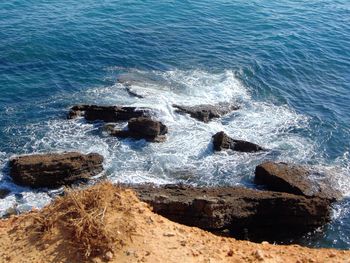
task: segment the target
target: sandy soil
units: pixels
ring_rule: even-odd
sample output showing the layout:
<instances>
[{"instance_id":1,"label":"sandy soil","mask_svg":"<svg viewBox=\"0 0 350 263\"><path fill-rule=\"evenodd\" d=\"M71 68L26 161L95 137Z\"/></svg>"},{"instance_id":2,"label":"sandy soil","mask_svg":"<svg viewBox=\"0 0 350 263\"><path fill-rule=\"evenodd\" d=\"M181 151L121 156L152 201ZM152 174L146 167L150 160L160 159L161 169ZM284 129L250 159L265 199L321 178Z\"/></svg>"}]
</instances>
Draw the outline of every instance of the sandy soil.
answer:
<instances>
[{"instance_id":1,"label":"sandy soil","mask_svg":"<svg viewBox=\"0 0 350 263\"><path fill-rule=\"evenodd\" d=\"M350 262L350 251L344 251L328 249L310 249L295 245L287 246L272 245L265 242L259 244L216 236L203 230L174 223L152 212L148 205L139 201L132 191L119 188L108 183L104 183L99 185L75 192L59 199L42 210L0 221L0 262L93 262L172 262L176 263L189 262L322 262ZM100 243L106 244L95 249Z\"/></svg>"}]
</instances>

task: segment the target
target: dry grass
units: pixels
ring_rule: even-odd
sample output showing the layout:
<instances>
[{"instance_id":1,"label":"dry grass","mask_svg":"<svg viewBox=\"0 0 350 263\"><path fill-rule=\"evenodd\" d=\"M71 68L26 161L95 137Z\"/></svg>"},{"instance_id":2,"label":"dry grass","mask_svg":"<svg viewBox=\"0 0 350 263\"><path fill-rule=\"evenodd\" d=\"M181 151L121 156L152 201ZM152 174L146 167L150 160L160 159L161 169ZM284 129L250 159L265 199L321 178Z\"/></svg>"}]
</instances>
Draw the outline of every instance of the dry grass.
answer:
<instances>
[{"instance_id":1,"label":"dry grass","mask_svg":"<svg viewBox=\"0 0 350 263\"><path fill-rule=\"evenodd\" d=\"M113 252L118 242L116 232L124 233L123 237L127 236L131 237L134 228L127 223L132 215L123 203L123 201L118 193L115 188L119 186L114 186L110 183L105 182L87 189L78 191L67 189L65 195L57 199L49 206L45 208L40 214L36 214L33 218L33 224L31 229L35 232L35 235L39 235L41 240L49 241L52 235L53 230L59 231L64 234L71 246L75 248L80 257L87 259L93 257L104 255L108 252ZM111 226L106 220L106 213L113 209L113 214L117 210L119 213Z\"/></svg>"}]
</instances>

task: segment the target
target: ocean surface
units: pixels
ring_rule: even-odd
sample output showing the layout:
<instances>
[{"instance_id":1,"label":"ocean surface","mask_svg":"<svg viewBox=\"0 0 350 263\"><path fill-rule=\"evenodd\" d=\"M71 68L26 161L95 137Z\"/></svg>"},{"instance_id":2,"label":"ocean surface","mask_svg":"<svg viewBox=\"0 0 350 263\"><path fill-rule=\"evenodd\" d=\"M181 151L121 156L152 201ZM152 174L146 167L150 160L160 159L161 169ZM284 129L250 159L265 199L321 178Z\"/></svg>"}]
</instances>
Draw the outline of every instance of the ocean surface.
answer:
<instances>
[{"instance_id":1,"label":"ocean surface","mask_svg":"<svg viewBox=\"0 0 350 263\"><path fill-rule=\"evenodd\" d=\"M0 215L15 205L20 212L48 204L53 191L36 191L14 185L8 177L7 160L14 155L40 152L77 150L85 153L96 152L104 155L108 179L114 182L186 183L196 185L243 185L253 188L254 167L265 160L276 160L303 164L326 175L334 187L344 193L345 199L334 206L332 222L323 229L306 236L297 242L315 247L350 248L350 167L349 163L350 127L350 0L250 0L198 0L194 1L146 0L88 0L84 1L64 0L7 0L0 3L0 186L11 189L11 194L0 201ZM151 144L144 141L124 140L109 137L100 130L101 123L87 123L82 120L66 120L68 108L76 103L147 106L154 107L161 112L159 117L169 128L168 141L160 144ZM214 104L223 101L239 103L243 109L207 124L175 113L172 104L194 105L204 103ZM272 150L264 153L250 154L226 152L213 154L210 137L221 129L235 138L254 142ZM132 83L132 90L146 97L142 99L130 96L118 79Z\"/></svg>"}]
</instances>

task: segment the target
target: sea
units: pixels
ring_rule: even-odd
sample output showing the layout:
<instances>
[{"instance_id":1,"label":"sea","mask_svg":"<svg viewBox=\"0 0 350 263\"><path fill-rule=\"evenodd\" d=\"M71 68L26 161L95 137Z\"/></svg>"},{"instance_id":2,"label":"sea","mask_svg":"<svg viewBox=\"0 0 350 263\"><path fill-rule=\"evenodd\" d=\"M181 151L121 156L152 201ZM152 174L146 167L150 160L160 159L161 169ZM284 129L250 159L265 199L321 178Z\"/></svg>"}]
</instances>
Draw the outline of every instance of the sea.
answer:
<instances>
[{"instance_id":1,"label":"sea","mask_svg":"<svg viewBox=\"0 0 350 263\"><path fill-rule=\"evenodd\" d=\"M350 166L349 162L350 136L350 0L84 0L0 0L0 188L10 189L11 193L0 201L0 216L13 206L20 212L42 207L50 202L55 191L44 189L36 190L15 185L8 176L8 161L11 156L23 154L72 151L101 153L105 158L104 166L108 180L113 182L136 183L149 182L157 184L178 183L201 186L240 186L253 187L254 167L266 160L289 162L304 165L329 178L330 186L342 192L344 199L334 205L330 224L293 242L313 247L350 248ZM159 113L157 117L169 127L167 142L155 144L139 140L113 138L101 131L102 122L88 123L81 119L67 120L67 111L74 104L119 105L156 108ZM222 102L238 103L242 108L209 123L203 123L174 112L173 104L189 105L216 104ZM232 152L213 153L211 136L219 131L224 131L233 138L251 141L270 150L266 152L252 154ZM125 88L124 82L131 84L130 89L145 98L132 97Z\"/></svg>"}]
</instances>

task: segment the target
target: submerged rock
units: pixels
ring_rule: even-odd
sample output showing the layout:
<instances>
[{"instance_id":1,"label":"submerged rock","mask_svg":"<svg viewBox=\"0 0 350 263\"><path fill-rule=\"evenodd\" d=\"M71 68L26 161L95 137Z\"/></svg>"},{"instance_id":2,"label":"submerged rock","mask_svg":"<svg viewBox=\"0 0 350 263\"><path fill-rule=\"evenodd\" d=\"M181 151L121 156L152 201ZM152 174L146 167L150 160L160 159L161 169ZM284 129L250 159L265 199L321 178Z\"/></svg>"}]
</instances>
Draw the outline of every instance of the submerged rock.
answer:
<instances>
[{"instance_id":1,"label":"submerged rock","mask_svg":"<svg viewBox=\"0 0 350 263\"><path fill-rule=\"evenodd\" d=\"M225 229L229 229L234 236L266 240L273 240L281 238L291 238L304 234L325 224L330 220L330 203L328 200L319 198L307 198L303 196L277 192L255 190L238 187L195 188L187 186L169 185L157 187L152 185L138 185L136 186L131 186L136 192L141 200L148 203L153 207L153 211L173 221L191 226L195 226L204 229L214 231Z\"/></svg>"},{"instance_id":2,"label":"submerged rock","mask_svg":"<svg viewBox=\"0 0 350 263\"><path fill-rule=\"evenodd\" d=\"M71 108L68 114L68 119L73 119L81 116L85 117L86 120L91 121L101 120L106 122L110 122L127 121L132 118L140 117L145 116L149 116L152 109L146 108L114 106L85 105L76 105Z\"/></svg>"},{"instance_id":3,"label":"submerged rock","mask_svg":"<svg viewBox=\"0 0 350 263\"><path fill-rule=\"evenodd\" d=\"M9 189L5 188L0 188L0 199L2 199L6 197L7 195L8 197L8 195L11 191Z\"/></svg>"},{"instance_id":4,"label":"submerged rock","mask_svg":"<svg viewBox=\"0 0 350 263\"><path fill-rule=\"evenodd\" d=\"M181 113L190 114L191 117L204 122L206 123L213 119L214 118L218 118L235 110L237 110L241 107L227 103L221 103L216 105L211 105L205 104L194 106L188 106L174 105L172 106L176 108L176 112Z\"/></svg>"},{"instance_id":5,"label":"submerged rock","mask_svg":"<svg viewBox=\"0 0 350 263\"><path fill-rule=\"evenodd\" d=\"M139 94L135 91L128 85L125 85L125 88L129 95L137 98L145 98L145 96Z\"/></svg>"},{"instance_id":6,"label":"submerged rock","mask_svg":"<svg viewBox=\"0 0 350 263\"><path fill-rule=\"evenodd\" d=\"M118 137L125 138L129 137L137 139L144 139L151 142L163 142L166 138L166 134L168 130L167 126L162 123L163 122L153 120L147 117L141 117L137 118L133 118L129 120L128 125L128 130L116 130L110 125L104 127L110 135Z\"/></svg>"},{"instance_id":7,"label":"submerged rock","mask_svg":"<svg viewBox=\"0 0 350 263\"><path fill-rule=\"evenodd\" d=\"M320 181L312 180L311 176L312 172L304 167L297 165L280 162L281 163L271 162L266 162L257 166L255 172L255 183L265 185L269 190L290 193L298 195L303 195L309 197L317 197L329 199L331 201L335 201L341 198L340 193L330 187L329 182L323 180Z\"/></svg>"},{"instance_id":8,"label":"submerged rock","mask_svg":"<svg viewBox=\"0 0 350 263\"><path fill-rule=\"evenodd\" d=\"M236 140L231 138L226 134L222 131L213 135L213 141L214 149L215 151L219 151L227 149L230 149L234 151L245 152L255 152L264 150L262 147L256 144L249 142L241 140Z\"/></svg>"},{"instance_id":9,"label":"submerged rock","mask_svg":"<svg viewBox=\"0 0 350 263\"><path fill-rule=\"evenodd\" d=\"M69 185L80 180L85 180L103 171L103 156L96 153L91 153L86 155L76 152L69 152L67 153L61 153L39 154L20 156L11 158L9 163L10 171L10 175L15 183L24 186L29 186L35 188L45 187L50 188L55 188L64 185Z\"/></svg>"}]
</instances>

